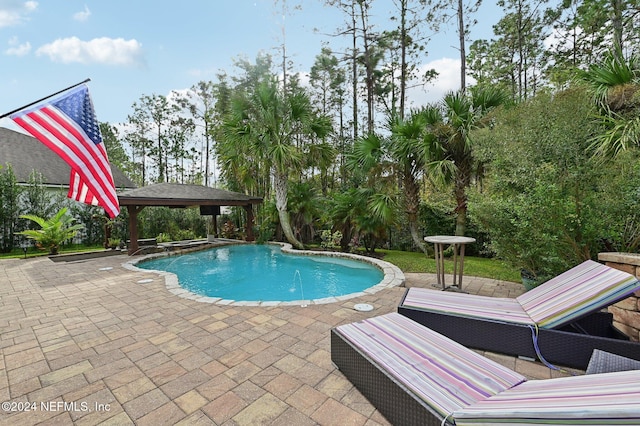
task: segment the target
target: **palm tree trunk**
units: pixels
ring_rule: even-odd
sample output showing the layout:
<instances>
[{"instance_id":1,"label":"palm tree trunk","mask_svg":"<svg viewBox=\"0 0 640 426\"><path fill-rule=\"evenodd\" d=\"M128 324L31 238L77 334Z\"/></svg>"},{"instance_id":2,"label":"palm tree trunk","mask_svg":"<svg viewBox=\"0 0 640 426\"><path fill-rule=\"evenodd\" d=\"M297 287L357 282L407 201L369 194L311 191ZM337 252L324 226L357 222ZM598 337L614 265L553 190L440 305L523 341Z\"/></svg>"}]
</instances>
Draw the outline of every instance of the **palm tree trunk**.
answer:
<instances>
[{"instance_id":1,"label":"palm tree trunk","mask_svg":"<svg viewBox=\"0 0 640 426\"><path fill-rule=\"evenodd\" d=\"M456 214L456 225L455 236L464 236L466 231L468 202L467 189L471 183L472 169L473 169L471 161L473 160L469 154L463 156L457 163L457 167L455 175L454 192L457 205L455 210Z\"/></svg>"},{"instance_id":2,"label":"palm tree trunk","mask_svg":"<svg viewBox=\"0 0 640 426\"><path fill-rule=\"evenodd\" d=\"M276 202L276 206L278 213L280 224L287 241L294 247L301 250L304 248L303 244L299 241L296 238L291 227L290 217L287 209L288 193L288 180L286 175L276 169L274 172L274 182Z\"/></svg>"},{"instance_id":3,"label":"palm tree trunk","mask_svg":"<svg viewBox=\"0 0 640 426\"><path fill-rule=\"evenodd\" d=\"M464 184L459 178L456 182L455 195L457 206L455 210L456 214L456 221L455 236L464 236L466 231L467 213L467 199L466 192Z\"/></svg>"},{"instance_id":4,"label":"palm tree trunk","mask_svg":"<svg viewBox=\"0 0 640 426\"><path fill-rule=\"evenodd\" d=\"M428 249L425 243L418 230L417 221L414 216L414 220L409 219L409 228L411 236L414 242L419 249L428 256Z\"/></svg>"},{"instance_id":5,"label":"palm tree trunk","mask_svg":"<svg viewBox=\"0 0 640 426\"><path fill-rule=\"evenodd\" d=\"M426 254L428 254L427 247L423 239L419 233L418 226L419 194L419 186L412 174L409 172L405 172L404 184L405 190L406 213L409 225L409 228L412 239L418 248Z\"/></svg>"},{"instance_id":6,"label":"palm tree trunk","mask_svg":"<svg viewBox=\"0 0 640 426\"><path fill-rule=\"evenodd\" d=\"M466 231L466 222L467 210L466 205L464 206L459 208L457 212L456 220L456 224L455 235L458 236L464 236Z\"/></svg>"}]
</instances>

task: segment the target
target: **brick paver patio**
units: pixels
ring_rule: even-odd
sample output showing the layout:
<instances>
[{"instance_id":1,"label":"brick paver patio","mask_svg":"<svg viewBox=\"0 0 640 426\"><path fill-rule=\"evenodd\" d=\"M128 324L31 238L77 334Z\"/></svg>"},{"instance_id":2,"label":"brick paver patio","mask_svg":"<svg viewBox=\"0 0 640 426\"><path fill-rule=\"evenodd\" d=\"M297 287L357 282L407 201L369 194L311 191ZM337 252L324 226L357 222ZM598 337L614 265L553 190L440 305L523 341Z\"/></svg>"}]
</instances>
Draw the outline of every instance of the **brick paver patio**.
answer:
<instances>
[{"instance_id":1,"label":"brick paver patio","mask_svg":"<svg viewBox=\"0 0 640 426\"><path fill-rule=\"evenodd\" d=\"M0 415L1 425L69 424L84 425L241 425L258 424L281 425L372 425L388 423L331 363L329 329L339 324L394 311L405 289L393 288L339 303L298 306L249 307L208 304L178 297L166 290L163 278L151 272L136 272L121 267L128 257L120 255L82 261L55 263L47 258L0 260L0 400L4 403ZM500 296L516 296L524 290L520 284L465 277L464 285L470 292ZM485 354L533 378L546 378L563 374L536 363L495 354ZM407 274L407 285L434 286L435 274ZM355 303L367 303L375 306L372 312L360 312L353 309Z\"/></svg>"}]
</instances>

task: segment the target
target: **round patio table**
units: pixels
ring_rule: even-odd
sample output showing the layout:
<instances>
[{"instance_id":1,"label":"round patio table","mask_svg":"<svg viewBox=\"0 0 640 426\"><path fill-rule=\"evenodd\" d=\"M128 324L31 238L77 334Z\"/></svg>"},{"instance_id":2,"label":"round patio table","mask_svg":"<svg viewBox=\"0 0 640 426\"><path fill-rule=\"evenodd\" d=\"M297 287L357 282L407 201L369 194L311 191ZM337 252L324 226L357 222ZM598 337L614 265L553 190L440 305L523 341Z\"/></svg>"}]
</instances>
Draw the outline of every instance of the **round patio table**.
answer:
<instances>
[{"instance_id":1,"label":"round patio table","mask_svg":"<svg viewBox=\"0 0 640 426\"><path fill-rule=\"evenodd\" d=\"M445 283L444 260L444 254L445 246L452 246L454 253L453 283L451 287L455 287L459 290L462 290L462 282L464 262L465 245L476 241L474 238L461 236L428 236L424 238L425 242L434 243L436 267L437 283L442 286L443 291L448 288Z\"/></svg>"}]
</instances>

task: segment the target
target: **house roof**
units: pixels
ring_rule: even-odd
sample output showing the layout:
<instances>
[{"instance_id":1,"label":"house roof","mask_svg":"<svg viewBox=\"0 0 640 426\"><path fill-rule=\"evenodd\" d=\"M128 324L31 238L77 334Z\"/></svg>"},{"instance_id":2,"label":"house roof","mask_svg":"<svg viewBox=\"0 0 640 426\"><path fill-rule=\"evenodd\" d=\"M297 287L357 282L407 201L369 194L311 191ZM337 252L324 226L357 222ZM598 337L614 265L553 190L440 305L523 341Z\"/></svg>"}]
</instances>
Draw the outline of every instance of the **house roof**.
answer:
<instances>
[{"instance_id":1,"label":"house roof","mask_svg":"<svg viewBox=\"0 0 640 426\"><path fill-rule=\"evenodd\" d=\"M25 183L29 181L29 176L34 169L43 175L43 183L47 185L68 186L71 168L61 158L39 141L31 136L5 128L0 128L0 167L10 164L19 183ZM118 190L134 188L137 186L119 169L111 165L115 185Z\"/></svg>"},{"instance_id":2,"label":"house roof","mask_svg":"<svg viewBox=\"0 0 640 426\"><path fill-rule=\"evenodd\" d=\"M207 187L201 185L169 183L159 183L125 191L118 194L120 205L151 206L173 206L206 205L227 206L257 204L261 203L263 199L259 197L250 196L245 194Z\"/></svg>"}]
</instances>

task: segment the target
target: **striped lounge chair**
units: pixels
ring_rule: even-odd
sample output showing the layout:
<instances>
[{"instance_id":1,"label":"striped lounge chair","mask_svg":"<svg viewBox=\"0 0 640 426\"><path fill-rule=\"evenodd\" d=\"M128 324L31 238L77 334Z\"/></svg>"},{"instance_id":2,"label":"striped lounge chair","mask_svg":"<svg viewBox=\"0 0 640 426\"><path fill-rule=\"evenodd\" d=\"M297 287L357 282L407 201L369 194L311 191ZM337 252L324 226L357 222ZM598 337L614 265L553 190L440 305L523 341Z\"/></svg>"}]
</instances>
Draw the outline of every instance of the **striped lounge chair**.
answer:
<instances>
[{"instance_id":1,"label":"striped lounge chair","mask_svg":"<svg viewBox=\"0 0 640 426\"><path fill-rule=\"evenodd\" d=\"M528 381L525 377L467 348L452 340L397 313L391 313L353 323L339 326L331 330L331 357L334 364L377 409L394 425L520 425L533 424L580 425L594 424L603 425L640 424L640 370L587 375Z\"/></svg>"},{"instance_id":2,"label":"striped lounge chair","mask_svg":"<svg viewBox=\"0 0 640 426\"><path fill-rule=\"evenodd\" d=\"M602 310L640 289L640 282L630 274L589 260L544 283L516 298L499 298L418 288L409 288L398 306L398 312L468 347L525 357L584 370L594 349L598 349L630 358L640 360L640 343L630 342L626 336L613 327L611 314Z\"/></svg>"}]
</instances>

